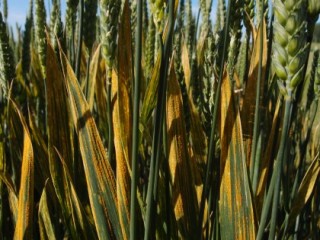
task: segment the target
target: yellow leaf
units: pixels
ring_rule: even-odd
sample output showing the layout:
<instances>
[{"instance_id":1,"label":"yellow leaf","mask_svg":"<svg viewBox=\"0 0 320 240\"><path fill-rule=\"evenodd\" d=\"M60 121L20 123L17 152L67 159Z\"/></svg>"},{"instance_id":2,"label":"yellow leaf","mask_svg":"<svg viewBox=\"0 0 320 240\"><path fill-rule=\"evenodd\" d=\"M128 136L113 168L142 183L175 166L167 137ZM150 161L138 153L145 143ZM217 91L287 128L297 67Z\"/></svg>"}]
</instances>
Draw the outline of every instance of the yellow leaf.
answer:
<instances>
[{"instance_id":1,"label":"yellow leaf","mask_svg":"<svg viewBox=\"0 0 320 240\"><path fill-rule=\"evenodd\" d=\"M110 164L96 125L89 108L84 95L81 90L79 83L72 68L65 55L60 48L60 53L69 100L70 110L72 115L74 126L78 135L80 150L83 162L90 202L91 207L96 229L99 239L109 239L115 237L118 239L123 239L124 237L121 230L119 218L117 210L117 206L116 183L114 174Z\"/></svg>"},{"instance_id":2,"label":"yellow leaf","mask_svg":"<svg viewBox=\"0 0 320 240\"><path fill-rule=\"evenodd\" d=\"M94 91L96 84L96 80L98 76L98 69L100 61L100 51L101 45L99 45L96 49L96 50L92 58L90 65L89 77L88 92L88 103L91 111L92 111L94 102Z\"/></svg>"},{"instance_id":3,"label":"yellow leaf","mask_svg":"<svg viewBox=\"0 0 320 240\"><path fill-rule=\"evenodd\" d=\"M260 84L260 104L263 97L264 79L266 67L267 59L268 55L267 54L267 40L266 25L264 22L263 25L259 27L254 43L253 50L250 61L250 65L248 79L246 86L245 93L243 101L243 105L241 113L241 117L243 129L243 134L245 139L252 139L253 129L254 116L256 97L256 91L257 85L258 73L260 54L260 43L261 31L263 31L263 41L262 64L262 76ZM248 147L251 149L251 145Z\"/></svg>"},{"instance_id":4,"label":"yellow leaf","mask_svg":"<svg viewBox=\"0 0 320 240\"><path fill-rule=\"evenodd\" d=\"M33 217L34 191L34 156L32 144L30 134L26 123L24 118L22 114L14 102L12 104L19 117L23 127L24 138L23 145L23 150L21 171L21 175L19 195L18 202L18 210L17 221L14 234L14 240L25 239L32 239Z\"/></svg>"},{"instance_id":5,"label":"yellow leaf","mask_svg":"<svg viewBox=\"0 0 320 240\"><path fill-rule=\"evenodd\" d=\"M254 215L246 164L245 159L240 116L239 111L234 102L233 91L232 91L229 77L225 70L221 88L220 111L220 127L221 149L220 167L221 175L219 209L220 218L221 234L222 239L255 239L255 226Z\"/></svg>"},{"instance_id":6,"label":"yellow leaf","mask_svg":"<svg viewBox=\"0 0 320 240\"><path fill-rule=\"evenodd\" d=\"M168 142L168 154L169 168L172 184L172 202L176 219L181 231L181 229L185 229L187 236L193 236L189 234L195 233L196 224L191 224L196 218L198 210L198 205L194 185L194 179L191 170L190 161L188 153L187 140L185 125L183 114L182 96L179 84L176 78L172 61L170 71L170 75L168 85L167 108L167 112L166 116L167 120Z\"/></svg>"}]
</instances>

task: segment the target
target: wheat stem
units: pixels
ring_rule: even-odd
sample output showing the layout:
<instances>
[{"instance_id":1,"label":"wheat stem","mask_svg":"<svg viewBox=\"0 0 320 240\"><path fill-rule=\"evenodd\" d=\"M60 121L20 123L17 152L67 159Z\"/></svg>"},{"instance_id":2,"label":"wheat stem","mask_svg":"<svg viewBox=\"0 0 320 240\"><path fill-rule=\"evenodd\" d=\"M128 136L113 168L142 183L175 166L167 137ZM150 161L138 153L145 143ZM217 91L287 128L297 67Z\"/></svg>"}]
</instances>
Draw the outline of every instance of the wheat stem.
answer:
<instances>
[{"instance_id":1,"label":"wheat stem","mask_svg":"<svg viewBox=\"0 0 320 240\"><path fill-rule=\"evenodd\" d=\"M137 0L137 23L135 41L135 57L134 61L135 67L134 71L135 75L134 86L134 105L133 114L134 112L133 121L133 135L132 144L133 142L132 151L132 166L131 189L130 217L130 240L134 240L137 239L137 196L138 174L138 161L139 127L139 115L140 93L141 71L141 65L142 43L142 30L143 0Z\"/></svg>"}]
</instances>

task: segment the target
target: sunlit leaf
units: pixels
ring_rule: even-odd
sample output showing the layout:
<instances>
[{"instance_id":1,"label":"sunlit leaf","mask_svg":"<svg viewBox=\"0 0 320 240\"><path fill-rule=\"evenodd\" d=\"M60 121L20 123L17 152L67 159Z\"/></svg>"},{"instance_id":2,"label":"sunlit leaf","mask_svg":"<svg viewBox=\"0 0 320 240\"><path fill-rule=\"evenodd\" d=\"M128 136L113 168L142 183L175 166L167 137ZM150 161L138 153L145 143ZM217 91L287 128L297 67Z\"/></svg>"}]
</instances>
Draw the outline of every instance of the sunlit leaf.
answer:
<instances>
[{"instance_id":1,"label":"sunlit leaf","mask_svg":"<svg viewBox=\"0 0 320 240\"><path fill-rule=\"evenodd\" d=\"M99 45L96 49L93 55L90 65L89 77L88 92L88 98L87 100L91 111L93 110L94 100L94 90L95 88L98 75L98 71L100 60L100 51L101 45Z\"/></svg>"},{"instance_id":2,"label":"sunlit leaf","mask_svg":"<svg viewBox=\"0 0 320 240\"><path fill-rule=\"evenodd\" d=\"M24 138L23 147L22 164L21 169L21 177L19 193L18 202L18 211L16 227L15 228L14 239L32 239L33 231L33 215L34 193L34 157L32 144L30 134L26 123L24 118L22 114L14 102L12 102L12 105L19 116L21 123L23 127Z\"/></svg>"},{"instance_id":3,"label":"sunlit leaf","mask_svg":"<svg viewBox=\"0 0 320 240\"><path fill-rule=\"evenodd\" d=\"M74 126L78 135L80 150L83 162L86 178L91 208L97 232L99 239L123 239L117 208L116 184L115 177L107 157L107 155L98 132L95 122L92 116L87 103L71 66L61 49L60 48L61 58L65 80L69 98L69 105L71 110Z\"/></svg>"},{"instance_id":4,"label":"sunlit leaf","mask_svg":"<svg viewBox=\"0 0 320 240\"><path fill-rule=\"evenodd\" d=\"M221 174L220 193L219 208L221 232L221 239L255 239L255 226L253 204L251 197L250 189L243 144L241 121L240 118L239 110L234 103L233 93L228 75L225 72L221 88L220 113L221 114L220 123L221 152L220 165Z\"/></svg>"},{"instance_id":5,"label":"sunlit leaf","mask_svg":"<svg viewBox=\"0 0 320 240\"><path fill-rule=\"evenodd\" d=\"M194 184L195 186L190 164L190 159L188 154L187 139L183 110L182 99L182 95L179 84L176 78L173 63L171 63L170 74L168 85L167 108L167 115L166 113L167 120L168 142L168 154L169 168L172 184L172 203L176 220L180 226L179 226L182 236L192 236L195 232L196 224L191 224L197 216L198 206Z\"/></svg>"},{"instance_id":6,"label":"sunlit leaf","mask_svg":"<svg viewBox=\"0 0 320 240\"><path fill-rule=\"evenodd\" d=\"M131 96L132 72L132 59L130 11L129 1L125 1L119 31L119 45L122 49L118 49L118 76L114 71L112 78L112 95L114 100L113 113L114 142L116 158L116 174L117 178L116 181L117 187L118 207L119 217L124 239L129 237L130 190L131 183L130 176L131 169L132 127L132 111Z\"/></svg>"}]
</instances>

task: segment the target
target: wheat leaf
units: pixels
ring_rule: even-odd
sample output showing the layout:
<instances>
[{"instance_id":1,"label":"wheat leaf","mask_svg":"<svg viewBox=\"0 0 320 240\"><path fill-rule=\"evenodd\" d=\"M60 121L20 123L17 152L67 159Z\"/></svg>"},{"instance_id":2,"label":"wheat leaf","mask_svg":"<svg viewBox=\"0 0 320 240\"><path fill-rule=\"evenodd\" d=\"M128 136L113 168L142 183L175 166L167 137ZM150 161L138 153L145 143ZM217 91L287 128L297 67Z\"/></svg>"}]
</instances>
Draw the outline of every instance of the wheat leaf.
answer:
<instances>
[{"instance_id":1,"label":"wheat leaf","mask_svg":"<svg viewBox=\"0 0 320 240\"><path fill-rule=\"evenodd\" d=\"M60 53L66 85L68 91L69 101L69 105L71 110L74 126L78 135L80 150L83 162L86 178L91 208L97 232L99 239L123 239L117 208L116 184L115 177L109 162L101 139L98 132L96 125L82 91L70 64L60 47Z\"/></svg>"},{"instance_id":2,"label":"wheat leaf","mask_svg":"<svg viewBox=\"0 0 320 240\"><path fill-rule=\"evenodd\" d=\"M319 152L318 154L312 162L308 168L301 182L296 196L293 201L292 208L289 215L289 225L293 224L295 219L301 211L306 204L314 190L315 187L319 176L320 171Z\"/></svg>"},{"instance_id":3,"label":"wheat leaf","mask_svg":"<svg viewBox=\"0 0 320 240\"><path fill-rule=\"evenodd\" d=\"M263 97L264 78L265 74L267 60L268 54L267 56L267 44L266 26L265 22L262 26L264 26L262 30L261 26L258 28L258 33L256 34L256 38L254 42L253 51L250 60L250 65L248 79L246 86L245 93L243 101L243 105L241 113L241 123L243 127L243 134L245 139L252 139L252 133L255 107L256 91L257 84L259 63L260 53L260 38L261 36L260 31L263 31L263 42L262 65L262 76L260 87L261 85L260 98L260 104ZM251 145L249 145L247 149L251 149Z\"/></svg>"},{"instance_id":4,"label":"wheat leaf","mask_svg":"<svg viewBox=\"0 0 320 240\"><path fill-rule=\"evenodd\" d=\"M67 103L67 95L64 83L63 75L53 48L48 37L47 41L46 68L46 89L47 117L48 148L49 167L53 185L60 205L61 205L63 217L73 237L77 237L78 235L75 221L76 220L72 211L72 205L70 195L70 187L63 168L58 156L54 148L57 148L66 161L69 168L70 169L73 163L71 136Z\"/></svg>"},{"instance_id":5,"label":"wheat leaf","mask_svg":"<svg viewBox=\"0 0 320 240\"><path fill-rule=\"evenodd\" d=\"M56 239L56 236L53 223L52 222L48 205L48 200L46 190L46 184L42 192L39 203L39 209L38 214L40 233L41 239L45 239L52 240Z\"/></svg>"},{"instance_id":6,"label":"wheat leaf","mask_svg":"<svg viewBox=\"0 0 320 240\"><path fill-rule=\"evenodd\" d=\"M172 203L176 220L178 223L182 236L192 236L195 232L196 224L191 224L197 216L198 206L194 185L195 185L193 176L191 170L190 161L188 153L186 130L183 114L182 95L179 84L176 78L172 60L170 71L170 75L168 83L167 110L166 119L167 117L168 139L168 154L169 168L172 184Z\"/></svg>"},{"instance_id":7,"label":"wheat leaf","mask_svg":"<svg viewBox=\"0 0 320 240\"><path fill-rule=\"evenodd\" d=\"M34 191L34 156L32 144L30 134L25 120L22 114L15 103L12 100L12 105L17 113L20 119L23 129L24 136L23 147L22 163L21 170L21 177L19 193L18 202L18 210L17 221L14 234L14 239L32 239L33 217Z\"/></svg>"},{"instance_id":8,"label":"wheat leaf","mask_svg":"<svg viewBox=\"0 0 320 240\"><path fill-rule=\"evenodd\" d=\"M221 88L220 110L221 114L220 124L221 150L220 166L221 172L220 195L219 211L220 213L221 235L222 239L255 239L255 225L253 208L248 177L244 152L241 122L239 112L239 110L234 103L234 99L229 77L225 72Z\"/></svg>"}]
</instances>

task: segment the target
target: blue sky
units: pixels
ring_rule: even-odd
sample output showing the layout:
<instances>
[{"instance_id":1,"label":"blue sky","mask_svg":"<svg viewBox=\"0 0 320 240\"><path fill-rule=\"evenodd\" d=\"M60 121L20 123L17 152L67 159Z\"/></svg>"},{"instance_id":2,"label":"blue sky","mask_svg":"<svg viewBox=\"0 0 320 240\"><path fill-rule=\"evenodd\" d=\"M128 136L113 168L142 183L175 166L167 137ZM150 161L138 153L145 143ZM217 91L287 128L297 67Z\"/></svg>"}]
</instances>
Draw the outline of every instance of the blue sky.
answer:
<instances>
[{"instance_id":1,"label":"blue sky","mask_svg":"<svg viewBox=\"0 0 320 240\"><path fill-rule=\"evenodd\" d=\"M8 21L10 25L15 26L16 22L17 23L21 26L23 26L25 22L27 11L28 13L29 4L29 0L7 0L8 4ZM44 0L46 5L47 11L50 6L51 4L51 0ZM65 9L66 0L61 0L62 7L62 9L64 13ZM2 1L0 0L0 1L1 3ZM2 5L1 8L2 10Z\"/></svg>"},{"instance_id":2,"label":"blue sky","mask_svg":"<svg viewBox=\"0 0 320 240\"><path fill-rule=\"evenodd\" d=\"M25 25L24 24L29 5L29 0L7 0L8 2L8 21L11 26L15 26L16 22L17 23L21 26ZM193 2L194 12L196 12L198 8L198 0L192 0ZM60 0L62 5L63 15L65 10L66 0ZM45 3L48 11L49 2L51 5L51 0L45 0ZM0 0L1 4L2 0ZM215 3L216 0L214 0ZM1 8L2 10L2 5Z\"/></svg>"},{"instance_id":3,"label":"blue sky","mask_svg":"<svg viewBox=\"0 0 320 240\"><path fill-rule=\"evenodd\" d=\"M10 24L11 25L15 25L16 22L20 25L24 23L26 15L26 11L27 11L29 3L28 4L28 0L7 0L8 4L8 21ZM2 9L2 4L1 7Z\"/></svg>"},{"instance_id":4,"label":"blue sky","mask_svg":"<svg viewBox=\"0 0 320 240\"><path fill-rule=\"evenodd\" d=\"M29 4L29 0L7 0L8 2L8 21L11 26L15 26L16 23L23 27L28 9ZM193 10L194 14L196 14L198 10L199 6L199 0L192 0L193 4ZM216 7L216 0L213 0L212 16L215 16ZM64 16L66 0L59 0L61 1L63 14ZM46 6L48 11L49 2L51 5L51 0L45 0ZM0 0L0 3L2 3L2 0Z\"/></svg>"}]
</instances>

